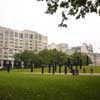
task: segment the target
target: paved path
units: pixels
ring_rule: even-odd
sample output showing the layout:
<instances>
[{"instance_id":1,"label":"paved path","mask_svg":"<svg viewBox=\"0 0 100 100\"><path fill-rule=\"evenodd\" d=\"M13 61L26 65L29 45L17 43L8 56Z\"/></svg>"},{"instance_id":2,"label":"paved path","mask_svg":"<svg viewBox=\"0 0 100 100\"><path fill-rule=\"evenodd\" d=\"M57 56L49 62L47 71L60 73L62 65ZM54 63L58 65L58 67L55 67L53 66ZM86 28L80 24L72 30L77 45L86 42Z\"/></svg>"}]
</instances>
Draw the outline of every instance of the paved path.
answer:
<instances>
[{"instance_id":1,"label":"paved path","mask_svg":"<svg viewBox=\"0 0 100 100\"><path fill-rule=\"evenodd\" d=\"M100 76L100 73L91 73L93 74L89 73L79 73L79 75L87 76L90 75L96 76ZM65 75L64 73L53 73L55 74L51 73L42 73L45 75ZM36 73L32 72L24 72L24 74L43 74L40 72L41 73L38 72L34 72ZM71 75L73 74L71 73L67 73L66 75Z\"/></svg>"}]
</instances>

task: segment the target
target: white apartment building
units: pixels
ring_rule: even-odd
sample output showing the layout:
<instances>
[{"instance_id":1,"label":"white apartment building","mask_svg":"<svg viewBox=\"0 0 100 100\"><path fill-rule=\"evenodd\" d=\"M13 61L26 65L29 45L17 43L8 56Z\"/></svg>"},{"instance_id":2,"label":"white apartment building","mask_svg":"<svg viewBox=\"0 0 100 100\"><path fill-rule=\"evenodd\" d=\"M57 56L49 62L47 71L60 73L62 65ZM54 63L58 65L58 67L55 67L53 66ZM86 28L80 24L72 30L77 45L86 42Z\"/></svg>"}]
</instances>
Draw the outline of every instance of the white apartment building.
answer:
<instances>
[{"instance_id":1,"label":"white apartment building","mask_svg":"<svg viewBox=\"0 0 100 100\"><path fill-rule=\"evenodd\" d=\"M84 43L80 46L73 47L66 52L69 54L71 54L75 52L76 50L76 52L80 52L88 54L93 54L93 46L91 44L87 45L88 44Z\"/></svg>"},{"instance_id":2,"label":"white apartment building","mask_svg":"<svg viewBox=\"0 0 100 100\"><path fill-rule=\"evenodd\" d=\"M11 61L12 66L13 68L14 60L14 54L17 53L23 52L25 50L35 51L39 51L43 49L47 48L48 41L48 37L46 36L44 36L36 32L28 30L21 31L9 29L10 28L0 27L0 66L3 67L6 62L7 61Z\"/></svg>"},{"instance_id":3,"label":"white apartment building","mask_svg":"<svg viewBox=\"0 0 100 100\"><path fill-rule=\"evenodd\" d=\"M81 47L81 52L88 54L93 54L93 46L91 44L87 45L86 43L83 43Z\"/></svg>"},{"instance_id":4,"label":"white apartment building","mask_svg":"<svg viewBox=\"0 0 100 100\"><path fill-rule=\"evenodd\" d=\"M64 43L57 44L53 43L49 45L48 44L48 49L57 49L59 51L66 52L68 48L68 44Z\"/></svg>"}]
</instances>

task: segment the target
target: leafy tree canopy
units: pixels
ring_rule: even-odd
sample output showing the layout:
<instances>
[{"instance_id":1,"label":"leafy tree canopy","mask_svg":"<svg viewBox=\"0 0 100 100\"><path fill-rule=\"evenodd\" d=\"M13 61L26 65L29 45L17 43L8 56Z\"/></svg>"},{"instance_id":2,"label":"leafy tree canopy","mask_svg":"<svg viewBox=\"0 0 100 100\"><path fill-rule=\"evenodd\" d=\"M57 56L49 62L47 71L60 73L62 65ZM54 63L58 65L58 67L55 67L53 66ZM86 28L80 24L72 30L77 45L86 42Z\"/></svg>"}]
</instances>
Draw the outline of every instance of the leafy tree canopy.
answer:
<instances>
[{"instance_id":1,"label":"leafy tree canopy","mask_svg":"<svg viewBox=\"0 0 100 100\"><path fill-rule=\"evenodd\" d=\"M84 64L85 66L91 64L92 64L92 60L91 59L87 54L78 52L76 52L71 55L71 60L75 66L76 63L79 64L81 59L81 61L83 62L81 62L83 66Z\"/></svg>"},{"instance_id":2,"label":"leafy tree canopy","mask_svg":"<svg viewBox=\"0 0 100 100\"><path fill-rule=\"evenodd\" d=\"M72 16L76 17L74 18L76 19L85 18L85 15L88 13L95 13L99 15L100 17L100 0L36 0L39 1L46 1L47 5L47 8L46 13L51 14L53 14L57 12L57 10L61 10L62 12L62 20L60 24L58 25L62 27L67 27L66 23L65 25L64 22L66 20L67 20L69 15Z\"/></svg>"},{"instance_id":3,"label":"leafy tree canopy","mask_svg":"<svg viewBox=\"0 0 100 100\"><path fill-rule=\"evenodd\" d=\"M15 61L17 62L21 62L23 61L25 66L29 66L31 63L36 65L40 65L45 64L45 65L49 64L53 64L60 65L58 64L62 65L70 63L74 66L79 65L80 65L80 61L82 64L83 65L87 65L92 64L92 62L90 58L90 56L89 58L86 54L82 53L76 52L69 56L70 55L65 55L67 54L61 51L59 51L55 49L51 50L45 49L37 53L35 53L32 51L25 51L21 53L15 54Z\"/></svg>"},{"instance_id":4,"label":"leafy tree canopy","mask_svg":"<svg viewBox=\"0 0 100 100\"><path fill-rule=\"evenodd\" d=\"M64 64L66 62L67 56L66 54L62 52L55 49L51 50L45 49L39 52L39 57L41 58L41 62L44 64Z\"/></svg>"}]
</instances>

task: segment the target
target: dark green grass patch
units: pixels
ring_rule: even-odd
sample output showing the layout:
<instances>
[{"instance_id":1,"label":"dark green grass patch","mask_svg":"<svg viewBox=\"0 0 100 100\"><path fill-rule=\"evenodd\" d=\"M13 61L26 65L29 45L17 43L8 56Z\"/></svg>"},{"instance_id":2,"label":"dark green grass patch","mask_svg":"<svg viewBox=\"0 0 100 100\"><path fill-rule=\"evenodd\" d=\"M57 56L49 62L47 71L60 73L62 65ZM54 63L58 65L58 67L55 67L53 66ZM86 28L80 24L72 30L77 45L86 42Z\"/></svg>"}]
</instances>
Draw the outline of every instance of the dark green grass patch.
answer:
<instances>
[{"instance_id":1,"label":"dark green grass patch","mask_svg":"<svg viewBox=\"0 0 100 100\"><path fill-rule=\"evenodd\" d=\"M22 72L13 72L9 73L5 72L0 72L0 100L100 100L100 76L79 76L75 77L68 75L39 75L29 74L25 74Z\"/></svg>"}]
</instances>

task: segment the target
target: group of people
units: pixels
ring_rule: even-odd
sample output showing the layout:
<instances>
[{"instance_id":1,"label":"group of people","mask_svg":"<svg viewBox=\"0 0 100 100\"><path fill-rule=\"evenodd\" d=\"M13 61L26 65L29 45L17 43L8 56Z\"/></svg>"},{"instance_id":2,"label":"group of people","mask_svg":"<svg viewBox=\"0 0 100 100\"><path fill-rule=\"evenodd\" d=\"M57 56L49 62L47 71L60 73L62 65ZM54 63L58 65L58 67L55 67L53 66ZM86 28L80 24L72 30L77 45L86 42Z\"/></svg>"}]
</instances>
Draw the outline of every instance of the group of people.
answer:
<instances>
[{"instance_id":1,"label":"group of people","mask_svg":"<svg viewBox=\"0 0 100 100\"><path fill-rule=\"evenodd\" d=\"M39 66L41 67L41 71L42 75L44 72L44 68L47 68L48 66L48 73L53 73L53 74L57 72L57 66L59 66L59 73L63 72L62 71L62 67L61 69L62 65L60 64L58 65L54 64L50 64L47 66L48 65L43 65ZM78 66L73 66L70 64L65 64L64 67L64 73L67 74L68 70L69 69L73 76L74 75L79 75L79 73ZM32 73L34 70L35 65L33 64L29 66L31 70ZM10 64L7 64L6 67L8 74L10 71ZM94 71L92 67L90 70L91 75L92 74L93 74ZM83 67L83 73L86 73L86 69L87 68ZM82 67L83 66L80 66L80 70ZM74 67L76 68L73 68Z\"/></svg>"}]
</instances>

